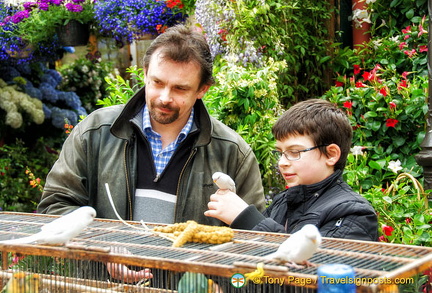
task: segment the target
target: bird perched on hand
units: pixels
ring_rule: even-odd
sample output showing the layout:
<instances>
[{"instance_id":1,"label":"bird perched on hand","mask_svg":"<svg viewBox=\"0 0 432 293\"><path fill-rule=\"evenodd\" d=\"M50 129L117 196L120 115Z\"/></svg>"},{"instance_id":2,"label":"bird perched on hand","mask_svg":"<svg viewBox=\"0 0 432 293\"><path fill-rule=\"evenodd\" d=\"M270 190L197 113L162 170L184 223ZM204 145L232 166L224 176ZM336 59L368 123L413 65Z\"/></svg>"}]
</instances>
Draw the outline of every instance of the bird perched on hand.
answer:
<instances>
[{"instance_id":1,"label":"bird perched on hand","mask_svg":"<svg viewBox=\"0 0 432 293\"><path fill-rule=\"evenodd\" d=\"M93 221L96 216L96 212L91 206L83 206L70 213L58 218L53 221L42 226L40 232L26 237L10 240L0 241L1 244L19 244L36 243L41 244L62 245L67 243L83 231Z\"/></svg>"},{"instance_id":2,"label":"bird perched on hand","mask_svg":"<svg viewBox=\"0 0 432 293\"><path fill-rule=\"evenodd\" d=\"M30 274L26 275L26 273L22 272L15 272L0 293L39 293L39 288L40 278L38 274Z\"/></svg>"},{"instance_id":3,"label":"bird perched on hand","mask_svg":"<svg viewBox=\"0 0 432 293\"><path fill-rule=\"evenodd\" d=\"M311 224L307 224L300 230L294 233L286 240L280 245L276 252L273 253L266 256L266 258L279 261L284 263L288 262L292 266L296 268L302 268L296 264L302 264L309 265L308 259L310 259L317 250L320 245L322 240L321 235L317 227Z\"/></svg>"},{"instance_id":4,"label":"bird perched on hand","mask_svg":"<svg viewBox=\"0 0 432 293\"><path fill-rule=\"evenodd\" d=\"M212 176L213 182L217 185L219 189L227 189L235 193L236 193L236 188L234 180L228 175L221 172L215 172Z\"/></svg>"}]
</instances>

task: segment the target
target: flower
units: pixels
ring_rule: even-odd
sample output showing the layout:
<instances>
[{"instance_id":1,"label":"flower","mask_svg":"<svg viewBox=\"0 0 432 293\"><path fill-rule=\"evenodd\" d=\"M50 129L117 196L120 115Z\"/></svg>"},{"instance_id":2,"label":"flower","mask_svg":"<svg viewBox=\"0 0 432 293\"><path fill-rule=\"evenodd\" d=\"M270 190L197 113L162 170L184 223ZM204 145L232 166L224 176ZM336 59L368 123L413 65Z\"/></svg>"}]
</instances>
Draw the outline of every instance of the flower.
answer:
<instances>
[{"instance_id":1,"label":"flower","mask_svg":"<svg viewBox=\"0 0 432 293\"><path fill-rule=\"evenodd\" d=\"M391 236L393 231L394 231L394 228L390 226L386 225L382 225L382 229L383 233L387 236Z\"/></svg>"},{"instance_id":2,"label":"flower","mask_svg":"<svg viewBox=\"0 0 432 293\"><path fill-rule=\"evenodd\" d=\"M390 161L388 164L388 168L395 173L396 173L404 168L401 167L401 163L400 160L396 160L398 161Z\"/></svg>"},{"instance_id":3,"label":"flower","mask_svg":"<svg viewBox=\"0 0 432 293\"><path fill-rule=\"evenodd\" d=\"M7 17L1 14L0 25L0 39L1 47L8 52L9 56L16 58L27 59L20 61L24 62L35 61L53 61L61 58L60 54L62 46L60 43L57 32L61 26L68 24L72 20L85 24L92 24L94 19L93 4L93 0L37 0L33 2L24 2L20 10L16 8L7 11Z\"/></svg>"},{"instance_id":4,"label":"flower","mask_svg":"<svg viewBox=\"0 0 432 293\"><path fill-rule=\"evenodd\" d=\"M389 102L389 105L390 109L395 109L397 105L396 104L395 102Z\"/></svg>"},{"instance_id":5,"label":"flower","mask_svg":"<svg viewBox=\"0 0 432 293\"><path fill-rule=\"evenodd\" d=\"M353 155L363 155L363 147L361 146L355 146L350 149L350 150Z\"/></svg>"},{"instance_id":6,"label":"flower","mask_svg":"<svg viewBox=\"0 0 432 293\"><path fill-rule=\"evenodd\" d=\"M351 101L346 101L343 103L343 107L350 109L352 108L353 104Z\"/></svg>"},{"instance_id":7,"label":"flower","mask_svg":"<svg viewBox=\"0 0 432 293\"><path fill-rule=\"evenodd\" d=\"M395 127L399 121L396 119L395 119L390 118L386 120L386 126L389 127Z\"/></svg>"},{"instance_id":8,"label":"flower","mask_svg":"<svg viewBox=\"0 0 432 293\"><path fill-rule=\"evenodd\" d=\"M166 28L185 21L185 16L180 9L184 7L180 0L169 0L165 1L149 0L107 0L103 1L97 1L94 8L96 25L98 26L100 34L107 37L112 37L121 44L125 41L130 42L141 37L146 34L156 35L163 32Z\"/></svg>"}]
</instances>

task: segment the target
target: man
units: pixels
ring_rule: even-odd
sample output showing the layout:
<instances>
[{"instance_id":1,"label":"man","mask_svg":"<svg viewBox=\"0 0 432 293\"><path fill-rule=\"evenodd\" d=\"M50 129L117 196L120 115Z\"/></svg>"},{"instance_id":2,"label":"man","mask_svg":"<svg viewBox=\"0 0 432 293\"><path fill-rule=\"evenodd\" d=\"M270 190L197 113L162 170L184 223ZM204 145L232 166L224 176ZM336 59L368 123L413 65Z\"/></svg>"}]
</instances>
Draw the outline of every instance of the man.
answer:
<instances>
[{"instance_id":1,"label":"man","mask_svg":"<svg viewBox=\"0 0 432 293\"><path fill-rule=\"evenodd\" d=\"M182 26L177 26L168 30L153 41L144 58L144 66L146 86L133 96L126 105L118 105L96 110L76 126L65 142L59 158L48 175L41 201L38 206L38 212L57 214L63 214L84 205L90 205L96 209L98 217L116 219L115 214L107 196L105 183L109 184L115 207L123 219L165 223L183 222L189 220L210 225L221 225L222 221L204 216L210 197L217 189L212 180L212 174L218 171L226 173L235 180L238 195L247 203L256 205L260 211L264 208L264 199L258 164L252 150L238 134L209 115L202 101L203 97L212 84L212 61L209 48L203 36Z\"/></svg>"}]
</instances>

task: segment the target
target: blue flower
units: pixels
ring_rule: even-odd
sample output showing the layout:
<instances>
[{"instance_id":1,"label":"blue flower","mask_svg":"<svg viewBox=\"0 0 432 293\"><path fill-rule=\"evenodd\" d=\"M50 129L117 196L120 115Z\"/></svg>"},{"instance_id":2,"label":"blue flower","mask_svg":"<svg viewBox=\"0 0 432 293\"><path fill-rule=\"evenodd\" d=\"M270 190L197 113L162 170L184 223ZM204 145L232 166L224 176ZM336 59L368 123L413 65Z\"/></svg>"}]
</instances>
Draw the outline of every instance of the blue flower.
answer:
<instances>
[{"instance_id":1,"label":"blue flower","mask_svg":"<svg viewBox=\"0 0 432 293\"><path fill-rule=\"evenodd\" d=\"M46 100L52 103L53 103L57 102L58 98L58 96L57 92L54 88L54 87L49 84L50 83L42 82L39 88L42 93L43 99L44 100Z\"/></svg>"},{"instance_id":2,"label":"blue flower","mask_svg":"<svg viewBox=\"0 0 432 293\"><path fill-rule=\"evenodd\" d=\"M2 79L6 82L10 82L11 81L15 78L21 76L21 75L18 70L11 66L6 66L2 68L0 75Z\"/></svg>"},{"instance_id":3,"label":"blue flower","mask_svg":"<svg viewBox=\"0 0 432 293\"><path fill-rule=\"evenodd\" d=\"M45 119L50 119L51 117L52 112L50 108L44 104L41 106L43 106L43 110L45 117Z\"/></svg>"},{"instance_id":4,"label":"blue flower","mask_svg":"<svg viewBox=\"0 0 432 293\"><path fill-rule=\"evenodd\" d=\"M61 109L57 107L52 107L51 110L51 114L52 124L56 127L62 129L63 129L66 122L73 125L76 125L78 121L78 117L76 113L74 111L65 109Z\"/></svg>"},{"instance_id":5,"label":"blue flower","mask_svg":"<svg viewBox=\"0 0 432 293\"><path fill-rule=\"evenodd\" d=\"M82 103L78 95L74 92L69 92L57 91L59 99L60 100L64 101L67 106L75 110L76 110L82 106Z\"/></svg>"},{"instance_id":6,"label":"blue flower","mask_svg":"<svg viewBox=\"0 0 432 293\"><path fill-rule=\"evenodd\" d=\"M49 69L45 71L46 72L44 73L49 75L55 80L56 84L52 86L54 86L54 87L58 85L62 81L62 77L59 72L53 69Z\"/></svg>"}]
</instances>

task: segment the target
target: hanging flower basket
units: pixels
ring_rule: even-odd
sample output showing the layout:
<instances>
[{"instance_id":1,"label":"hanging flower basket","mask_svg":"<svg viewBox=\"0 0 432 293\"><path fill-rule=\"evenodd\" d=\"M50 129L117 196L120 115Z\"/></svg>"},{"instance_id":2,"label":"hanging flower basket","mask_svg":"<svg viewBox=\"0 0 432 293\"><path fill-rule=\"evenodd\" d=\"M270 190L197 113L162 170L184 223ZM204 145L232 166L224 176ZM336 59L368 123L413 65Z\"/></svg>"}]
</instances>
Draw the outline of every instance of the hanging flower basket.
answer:
<instances>
[{"instance_id":1,"label":"hanging flower basket","mask_svg":"<svg viewBox=\"0 0 432 293\"><path fill-rule=\"evenodd\" d=\"M57 28L57 34L59 38L60 43L64 46L83 46L88 44L90 32L88 23L87 25L75 20L71 20L65 25Z\"/></svg>"}]
</instances>

